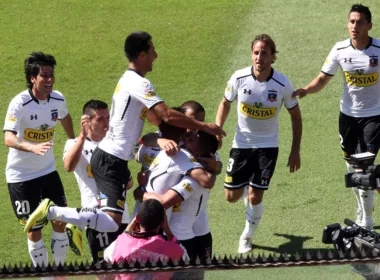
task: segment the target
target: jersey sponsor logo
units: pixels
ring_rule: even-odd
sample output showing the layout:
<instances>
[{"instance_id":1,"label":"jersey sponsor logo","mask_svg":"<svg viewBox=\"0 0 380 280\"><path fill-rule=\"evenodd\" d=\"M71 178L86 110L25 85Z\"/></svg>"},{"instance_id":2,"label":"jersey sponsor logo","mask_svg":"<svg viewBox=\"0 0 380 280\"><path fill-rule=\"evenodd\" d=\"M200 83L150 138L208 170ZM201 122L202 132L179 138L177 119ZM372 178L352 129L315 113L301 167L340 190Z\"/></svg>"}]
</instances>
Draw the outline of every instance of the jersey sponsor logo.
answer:
<instances>
[{"instance_id":1,"label":"jersey sponsor logo","mask_svg":"<svg viewBox=\"0 0 380 280\"><path fill-rule=\"evenodd\" d=\"M179 202L180 203L175 203L177 204L173 205L172 212L179 212L180 211L180 207L181 203Z\"/></svg>"},{"instance_id":2,"label":"jersey sponsor logo","mask_svg":"<svg viewBox=\"0 0 380 280\"><path fill-rule=\"evenodd\" d=\"M150 156L146 154L144 154L143 157L143 163L141 163L145 166L153 166L157 165L159 160L156 158L154 154L150 154L152 155Z\"/></svg>"},{"instance_id":3,"label":"jersey sponsor logo","mask_svg":"<svg viewBox=\"0 0 380 280\"><path fill-rule=\"evenodd\" d=\"M227 93L231 93L231 87L229 83L228 82L225 90Z\"/></svg>"},{"instance_id":4,"label":"jersey sponsor logo","mask_svg":"<svg viewBox=\"0 0 380 280\"><path fill-rule=\"evenodd\" d=\"M190 184L191 183L185 182L183 183L183 187L187 192L191 193L193 190Z\"/></svg>"},{"instance_id":5,"label":"jersey sponsor logo","mask_svg":"<svg viewBox=\"0 0 380 280\"><path fill-rule=\"evenodd\" d=\"M41 143L43 142L47 142L52 140L54 136L54 128L48 129L44 126L46 125L41 125L41 130L37 130L28 128L26 129L24 135L24 139L28 140L28 141Z\"/></svg>"},{"instance_id":6,"label":"jersey sponsor logo","mask_svg":"<svg viewBox=\"0 0 380 280\"><path fill-rule=\"evenodd\" d=\"M124 201L120 200L117 200L116 205L117 203L117 207L118 206L123 209L124 209Z\"/></svg>"},{"instance_id":7,"label":"jersey sponsor logo","mask_svg":"<svg viewBox=\"0 0 380 280\"><path fill-rule=\"evenodd\" d=\"M374 67L378 66L378 57L376 56L370 56L369 59L369 66Z\"/></svg>"},{"instance_id":8,"label":"jersey sponsor logo","mask_svg":"<svg viewBox=\"0 0 380 280\"><path fill-rule=\"evenodd\" d=\"M193 162L197 162L197 159L193 157L189 158L190 162L195 163Z\"/></svg>"},{"instance_id":9,"label":"jersey sponsor logo","mask_svg":"<svg viewBox=\"0 0 380 280\"><path fill-rule=\"evenodd\" d=\"M329 60L327 58L324 63L325 65L329 64Z\"/></svg>"},{"instance_id":10,"label":"jersey sponsor logo","mask_svg":"<svg viewBox=\"0 0 380 280\"><path fill-rule=\"evenodd\" d=\"M345 77L346 79L346 83L350 85L361 87L366 87L371 86L378 83L378 72L376 72L368 74L363 74L364 70L360 69L355 72L358 74L352 74L348 72L344 72Z\"/></svg>"},{"instance_id":11,"label":"jersey sponsor logo","mask_svg":"<svg viewBox=\"0 0 380 280\"><path fill-rule=\"evenodd\" d=\"M352 58L344 58L344 63L352 63Z\"/></svg>"},{"instance_id":12,"label":"jersey sponsor logo","mask_svg":"<svg viewBox=\"0 0 380 280\"><path fill-rule=\"evenodd\" d=\"M268 93L268 98L267 100L271 102L276 102L277 100L277 91L273 90L269 90Z\"/></svg>"},{"instance_id":13,"label":"jersey sponsor logo","mask_svg":"<svg viewBox=\"0 0 380 280\"><path fill-rule=\"evenodd\" d=\"M226 175L225 179L225 183L231 183L232 181L232 176L230 176Z\"/></svg>"},{"instance_id":14,"label":"jersey sponsor logo","mask_svg":"<svg viewBox=\"0 0 380 280\"><path fill-rule=\"evenodd\" d=\"M16 115L12 112L9 112L7 116L6 120L10 122L17 122L17 120L18 120Z\"/></svg>"},{"instance_id":15,"label":"jersey sponsor logo","mask_svg":"<svg viewBox=\"0 0 380 280\"><path fill-rule=\"evenodd\" d=\"M155 96L156 96L156 92L152 91L149 91L148 93L143 96L146 98L151 98Z\"/></svg>"},{"instance_id":16,"label":"jersey sponsor logo","mask_svg":"<svg viewBox=\"0 0 380 280\"><path fill-rule=\"evenodd\" d=\"M119 93L121 86L120 84L117 84L116 89L115 87L114 94L115 94Z\"/></svg>"},{"instance_id":17,"label":"jersey sponsor logo","mask_svg":"<svg viewBox=\"0 0 380 280\"><path fill-rule=\"evenodd\" d=\"M58 119L58 110L57 109L53 109L52 111L51 109L51 120L53 121L57 121Z\"/></svg>"},{"instance_id":18,"label":"jersey sponsor logo","mask_svg":"<svg viewBox=\"0 0 380 280\"><path fill-rule=\"evenodd\" d=\"M94 178L93 174L92 173L91 165L89 164L88 163L86 170L87 170L87 174L89 178Z\"/></svg>"},{"instance_id":19,"label":"jersey sponsor logo","mask_svg":"<svg viewBox=\"0 0 380 280\"><path fill-rule=\"evenodd\" d=\"M140 119L144 121L145 121L148 111L148 108L144 108L141 113L140 115Z\"/></svg>"},{"instance_id":20,"label":"jersey sponsor logo","mask_svg":"<svg viewBox=\"0 0 380 280\"><path fill-rule=\"evenodd\" d=\"M241 113L251 118L262 120L269 119L275 116L276 114L277 109L276 107L270 108L258 108L258 106L250 106L242 102L240 104L240 109Z\"/></svg>"},{"instance_id":21,"label":"jersey sponsor logo","mask_svg":"<svg viewBox=\"0 0 380 280\"><path fill-rule=\"evenodd\" d=\"M246 90L248 89L243 89L243 94L246 94L251 95L251 89Z\"/></svg>"}]
</instances>

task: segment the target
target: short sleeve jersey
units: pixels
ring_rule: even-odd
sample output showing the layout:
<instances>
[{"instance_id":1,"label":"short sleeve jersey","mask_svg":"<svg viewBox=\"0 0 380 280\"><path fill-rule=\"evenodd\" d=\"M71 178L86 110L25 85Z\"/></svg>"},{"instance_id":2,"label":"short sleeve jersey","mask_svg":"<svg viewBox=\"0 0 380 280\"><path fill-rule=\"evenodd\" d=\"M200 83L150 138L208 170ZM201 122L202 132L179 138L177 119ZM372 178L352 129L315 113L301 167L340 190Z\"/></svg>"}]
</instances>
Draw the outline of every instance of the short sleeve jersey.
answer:
<instances>
[{"instance_id":1,"label":"short sleeve jersey","mask_svg":"<svg viewBox=\"0 0 380 280\"><path fill-rule=\"evenodd\" d=\"M343 74L343 92L340 103L340 108L341 112L349 116L356 117L367 117L380 115L380 91L379 74L380 68L378 62L380 54L380 40L370 38L370 41L364 50L355 49L352 45L350 39L336 43L330 52L321 70L324 73L331 76L334 76L340 66Z\"/></svg>"},{"instance_id":2,"label":"short sleeve jersey","mask_svg":"<svg viewBox=\"0 0 380 280\"><path fill-rule=\"evenodd\" d=\"M224 97L231 102L237 100L237 109L238 121L235 135L232 146L234 148L255 148L278 147L278 116L283 103L288 110L294 108L298 103L297 99L292 97L294 89L290 81L282 74L273 69L272 70L267 80L261 83L256 78L253 72L253 67L247 67L234 73L228 82L225 90Z\"/></svg>"},{"instance_id":3,"label":"short sleeve jersey","mask_svg":"<svg viewBox=\"0 0 380 280\"><path fill-rule=\"evenodd\" d=\"M31 91L25 90L13 98L9 105L6 115L3 130L16 133L17 137L31 143L36 144L54 141L55 129L58 120L63 119L69 113L66 105L66 101L63 95L57 91L53 91L46 100L41 101L36 98ZM6 178L8 183L14 183L28 181L48 174L56 170L53 149L49 149L44 156L35 155L34 153L21 151L10 147L6 168Z\"/></svg>"},{"instance_id":4,"label":"short sleeve jersey","mask_svg":"<svg viewBox=\"0 0 380 280\"><path fill-rule=\"evenodd\" d=\"M170 157L166 155L165 151L161 151L153 161L149 169L150 173L146 189L147 192L151 192L156 193L162 195L166 193L169 189L175 185L180 182L180 180L192 170L198 168L203 168L201 164L197 162L195 158L185 149L181 148L181 150L174 155L176 156ZM168 208L167 213L169 219L171 212Z\"/></svg>"},{"instance_id":5,"label":"short sleeve jersey","mask_svg":"<svg viewBox=\"0 0 380 280\"><path fill-rule=\"evenodd\" d=\"M154 147L142 145L141 144L137 152L136 158L139 163L141 163L142 167L141 170L143 171L147 171L150 167L153 162L157 156L161 151L162 150L158 147Z\"/></svg>"},{"instance_id":6,"label":"short sleeve jersey","mask_svg":"<svg viewBox=\"0 0 380 280\"><path fill-rule=\"evenodd\" d=\"M180 195L183 201L180 203L173 206L172 213L169 222L169 226L174 235L180 240L186 240L194 238L196 236L193 230L193 226L196 220L199 215L203 210L207 204L209 196L209 190L203 188L193 179L187 176L186 176L176 185L170 189L174 191L179 195Z\"/></svg>"},{"instance_id":7,"label":"short sleeve jersey","mask_svg":"<svg viewBox=\"0 0 380 280\"><path fill-rule=\"evenodd\" d=\"M156 105L162 102L161 98L157 95L150 81L141 76L133 70L128 69L120 79L117 85L112 99L112 103L110 115L110 127L105 138L100 142L99 147L106 152L124 160L130 160L134 158L134 150L142 131L148 109L152 108Z\"/></svg>"},{"instance_id":8,"label":"short sleeve jersey","mask_svg":"<svg viewBox=\"0 0 380 280\"><path fill-rule=\"evenodd\" d=\"M93 208L98 206L97 195L97 189L94 177L93 176L91 170L90 160L93 152L97 146L99 142L94 142L87 138L84 143L83 149L81 155L81 157L74 171L75 178L76 178L81 195L81 203L82 207L87 208ZM63 159L66 155L66 152L70 150L73 146L77 139L69 139L66 143L64 149L64 154Z\"/></svg>"}]
</instances>

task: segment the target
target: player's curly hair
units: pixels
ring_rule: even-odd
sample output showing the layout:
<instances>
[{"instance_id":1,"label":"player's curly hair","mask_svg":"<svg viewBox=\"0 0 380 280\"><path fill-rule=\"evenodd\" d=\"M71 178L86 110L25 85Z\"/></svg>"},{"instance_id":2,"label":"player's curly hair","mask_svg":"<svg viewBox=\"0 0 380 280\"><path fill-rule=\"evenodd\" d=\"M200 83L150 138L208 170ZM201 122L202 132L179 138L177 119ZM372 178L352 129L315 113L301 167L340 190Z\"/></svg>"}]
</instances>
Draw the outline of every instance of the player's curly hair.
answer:
<instances>
[{"instance_id":1,"label":"player's curly hair","mask_svg":"<svg viewBox=\"0 0 380 280\"><path fill-rule=\"evenodd\" d=\"M39 73L42 66L50 66L54 69L56 62L54 56L47 54L42 53L44 52L32 52L29 57L26 58L24 62L24 70L28 89L32 89L33 88L33 84L31 81L31 77L37 77Z\"/></svg>"},{"instance_id":2,"label":"player's curly hair","mask_svg":"<svg viewBox=\"0 0 380 280\"><path fill-rule=\"evenodd\" d=\"M260 41L263 42L265 42L270 48L273 55L273 59L272 63L274 63L277 58L277 55L278 51L276 50L276 46L273 40L269 35L265 34L260 34L255 37L251 44L251 51L253 51L253 49L256 43Z\"/></svg>"},{"instance_id":3,"label":"player's curly hair","mask_svg":"<svg viewBox=\"0 0 380 280\"><path fill-rule=\"evenodd\" d=\"M363 14L366 19L368 23L371 23L371 13L369 9L370 8L361 4L353 4L350 10L349 15L353 12L357 12L361 14Z\"/></svg>"}]
</instances>

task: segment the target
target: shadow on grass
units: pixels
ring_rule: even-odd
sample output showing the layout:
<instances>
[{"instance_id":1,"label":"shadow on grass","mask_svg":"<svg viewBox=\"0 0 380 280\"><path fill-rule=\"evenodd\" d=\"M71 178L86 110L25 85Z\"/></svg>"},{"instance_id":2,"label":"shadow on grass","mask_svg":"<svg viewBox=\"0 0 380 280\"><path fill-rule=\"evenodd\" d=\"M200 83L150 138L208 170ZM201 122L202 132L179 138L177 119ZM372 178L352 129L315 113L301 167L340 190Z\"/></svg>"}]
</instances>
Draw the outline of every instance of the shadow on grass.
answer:
<instances>
[{"instance_id":1,"label":"shadow on grass","mask_svg":"<svg viewBox=\"0 0 380 280\"><path fill-rule=\"evenodd\" d=\"M289 241L282 244L278 247L261 246L259 245L253 244L253 248L256 249L260 249L265 250L270 252L281 253L285 253L292 254L305 252L307 251L311 253L318 251L323 252L323 251L327 251L333 249L332 245L331 248L313 248L303 249L304 243L306 241L314 238L315 237L305 236L300 236L284 234L275 233L274 235L276 236L283 237L289 239Z\"/></svg>"}]
</instances>

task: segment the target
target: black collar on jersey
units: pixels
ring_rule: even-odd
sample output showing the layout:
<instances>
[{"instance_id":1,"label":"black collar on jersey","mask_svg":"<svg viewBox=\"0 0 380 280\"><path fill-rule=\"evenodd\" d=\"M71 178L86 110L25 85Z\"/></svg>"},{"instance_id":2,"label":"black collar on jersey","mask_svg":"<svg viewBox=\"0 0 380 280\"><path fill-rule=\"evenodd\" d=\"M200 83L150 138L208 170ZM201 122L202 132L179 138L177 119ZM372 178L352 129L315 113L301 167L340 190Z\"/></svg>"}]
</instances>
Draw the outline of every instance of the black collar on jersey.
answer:
<instances>
[{"instance_id":1,"label":"black collar on jersey","mask_svg":"<svg viewBox=\"0 0 380 280\"><path fill-rule=\"evenodd\" d=\"M275 69L271 68L271 71L265 82L269 82L272 78L273 76L274 70ZM254 80L258 80L257 79L254 73L253 66L251 68L251 72L254 79Z\"/></svg>"},{"instance_id":2,"label":"black collar on jersey","mask_svg":"<svg viewBox=\"0 0 380 280\"><path fill-rule=\"evenodd\" d=\"M158 235L158 233L152 232L141 232L129 231L131 232L126 232L131 236L137 238L147 238L152 237Z\"/></svg>"},{"instance_id":3,"label":"black collar on jersey","mask_svg":"<svg viewBox=\"0 0 380 280\"><path fill-rule=\"evenodd\" d=\"M35 97L31 89L28 89L28 91L32 99L33 100L38 104L39 104L39 100ZM50 100L50 93L47 98L47 102L51 101Z\"/></svg>"},{"instance_id":4,"label":"black collar on jersey","mask_svg":"<svg viewBox=\"0 0 380 280\"><path fill-rule=\"evenodd\" d=\"M369 41L366 47L365 48L366 51L369 47L373 46L372 45L372 37L369 37ZM350 40L350 44L353 49L357 49L353 46L351 38Z\"/></svg>"},{"instance_id":5,"label":"black collar on jersey","mask_svg":"<svg viewBox=\"0 0 380 280\"><path fill-rule=\"evenodd\" d=\"M86 140L87 140L91 142L93 141L87 136L86 135Z\"/></svg>"},{"instance_id":6,"label":"black collar on jersey","mask_svg":"<svg viewBox=\"0 0 380 280\"><path fill-rule=\"evenodd\" d=\"M129 71L132 71L144 78L140 73L135 70L131 68L126 69Z\"/></svg>"}]
</instances>

